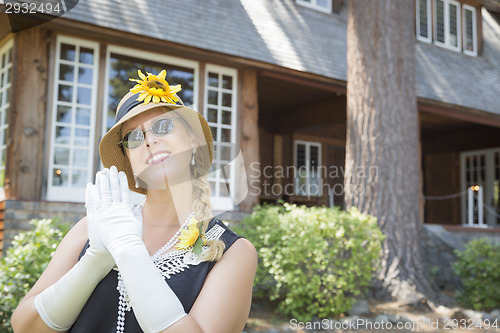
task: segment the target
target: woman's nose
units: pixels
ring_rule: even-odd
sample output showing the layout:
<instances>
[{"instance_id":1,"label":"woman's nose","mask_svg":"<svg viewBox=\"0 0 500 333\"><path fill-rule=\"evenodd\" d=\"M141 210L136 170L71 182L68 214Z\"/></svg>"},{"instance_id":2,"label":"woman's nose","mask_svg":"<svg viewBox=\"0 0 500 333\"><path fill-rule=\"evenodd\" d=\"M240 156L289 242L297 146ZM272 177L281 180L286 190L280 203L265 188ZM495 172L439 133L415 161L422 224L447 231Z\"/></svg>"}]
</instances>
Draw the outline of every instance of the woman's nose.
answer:
<instances>
[{"instance_id":1,"label":"woman's nose","mask_svg":"<svg viewBox=\"0 0 500 333\"><path fill-rule=\"evenodd\" d=\"M144 139L147 146L148 144L148 146L152 143L157 143L158 141L158 137L153 134L151 130L151 128L144 133Z\"/></svg>"}]
</instances>

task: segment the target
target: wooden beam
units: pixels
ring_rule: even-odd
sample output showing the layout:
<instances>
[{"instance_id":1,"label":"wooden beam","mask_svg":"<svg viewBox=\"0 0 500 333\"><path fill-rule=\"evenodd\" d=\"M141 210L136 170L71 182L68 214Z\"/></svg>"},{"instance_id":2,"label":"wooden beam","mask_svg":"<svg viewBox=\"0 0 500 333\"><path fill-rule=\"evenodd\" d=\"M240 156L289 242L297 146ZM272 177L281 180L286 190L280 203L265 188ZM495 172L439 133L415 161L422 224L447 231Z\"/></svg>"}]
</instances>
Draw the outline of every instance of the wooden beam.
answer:
<instances>
[{"instance_id":1,"label":"wooden beam","mask_svg":"<svg viewBox=\"0 0 500 333\"><path fill-rule=\"evenodd\" d=\"M491 10L496 12L500 12L500 0L478 0L486 9Z\"/></svg>"},{"instance_id":2,"label":"wooden beam","mask_svg":"<svg viewBox=\"0 0 500 333\"><path fill-rule=\"evenodd\" d=\"M425 100L418 98L418 110L440 115L446 116L451 118L463 120L467 122L491 126L496 127L500 127L500 114L496 114L489 112L466 108L458 106L451 106L448 104Z\"/></svg>"},{"instance_id":3,"label":"wooden beam","mask_svg":"<svg viewBox=\"0 0 500 333\"><path fill-rule=\"evenodd\" d=\"M49 40L47 31L37 27L21 31L15 34L14 49L14 62L12 72L11 106L8 113L9 135L7 151L7 159L5 179L5 192L7 198L36 200L40 198L42 186L42 179L45 138L45 122L47 98L48 52Z\"/></svg>"},{"instance_id":4,"label":"wooden beam","mask_svg":"<svg viewBox=\"0 0 500 333\"><path fill-rule=\"evenodd\" d=\"M498 146L498 142L500 142L500 129L496 128L481 126L477 126L477 127L464 130L450 132L431 134L424 133L421 135L422 139L422 153L425 154L433 153L456 152L469 150L484 149Z\"/></svg>"},{"instance_id":5,"label":"wooden beam","mask_svg":"<svg viewBox=\"0 0 500 333\"><path fill-rule=\"evenodd\" d=\"M243 155L249 191L248 195L240 204L240 211L247 212L251 212L252 208L259 203L259 195L253 188L250 183L253 180L259 179L258 168L252 168L251 163L260 162L259 151L258 107L257 82L257 73L252 70L244 70L240 72L240 89L239 93L240 99L239 111L240 143L241 151ZM243 181L243 177L237 177L238 180Z\"/></svg>"},{"instance_id":6,"label":"wooden beam","mask_svg":"<svg viewBox=\"0 0 500 333\"><path fill-rule=\"evenodd\" d=\"M284 166L283 159L283 136L281 135L273 135L273 166L274 168L278 167L282 167ZM281 186L283 182L283 178L279 177L273 177L273 184L277 184Z\"/></svg>"},{"instance_id":7,"label":"wooden beam","mask_svg":"<svg viewBox=\"0 0 500 333\"><path fill-rule=\"evenodd\" d=\"M332 79L324 77L314 77L310 76L306 77L304 75L300 76L295 76L288 74L276 72L267 71L263 71L259 73L262 76L280 80L318 89L332 92L345 95L347 93L346 82Z\"/></svg>"},{"instance_id":8,"label":"wooden beam","mask_svg":"<svg viewBox=\"0 0 500 333\"><path fill-rule=\"evenodd\" d=\"M339 123L346 123L346 100L344 96L341 97L333 98L331 100L319 102L305 107L303 106L293 110L285 110L273 114L269 114L268 118L272 119L272 125L271 127L275 133L289 133L298 129L321 125ZM273 121L276 119L280 119L280 121Z\"/></svg>"}]
</instances>

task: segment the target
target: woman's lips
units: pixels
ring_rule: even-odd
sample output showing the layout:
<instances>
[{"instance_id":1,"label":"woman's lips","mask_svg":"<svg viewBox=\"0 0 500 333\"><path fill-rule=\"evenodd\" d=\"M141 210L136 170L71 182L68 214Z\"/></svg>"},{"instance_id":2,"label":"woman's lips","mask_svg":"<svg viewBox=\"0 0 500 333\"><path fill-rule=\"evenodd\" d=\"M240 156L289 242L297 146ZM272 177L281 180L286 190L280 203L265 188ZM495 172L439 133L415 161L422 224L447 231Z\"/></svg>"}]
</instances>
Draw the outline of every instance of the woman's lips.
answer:
<instances>
[{"instance_id":1,"label":"woman's lips","mask_svg":"<svg viewBox=\"0 0 500 333\"><path fill-rule=\"evenodd\" d=\"M151 164L151 165L159 163L167 159L170 155L170 153L168 152L161 152L151 155L150 156L146 162L146 164Z\"/></svg>"}]
</instances>

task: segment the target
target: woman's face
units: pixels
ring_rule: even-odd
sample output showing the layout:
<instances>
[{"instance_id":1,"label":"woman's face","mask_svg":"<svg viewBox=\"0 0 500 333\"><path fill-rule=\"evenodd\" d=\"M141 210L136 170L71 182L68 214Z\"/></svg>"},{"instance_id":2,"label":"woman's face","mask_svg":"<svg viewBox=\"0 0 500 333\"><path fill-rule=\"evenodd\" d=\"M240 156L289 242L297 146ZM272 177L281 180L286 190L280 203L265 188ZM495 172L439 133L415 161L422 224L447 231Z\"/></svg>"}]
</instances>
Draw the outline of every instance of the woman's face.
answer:
<instances>
[{"instance_id":1,"label":"woman's face","mask_svg":"<svg viewBox=\"0 0 500 333\"><path fill-rule=\"evenodd\" d=\"M155 136L150 129L144 135L144 142L136 148L132 149L125 149L135 175L148 185L148 189L165 189L169 186L190 180L190 163L192 155L192 148L196 146L196 142L192 135L190 135L179 116L172 112L165 112L160 109L153 109L143 113L124 123L121 130L122 139L128 132L137 129L144 131L151 128L152 124L159 119L165 118L174 119L172 131L165 135L161 136Z\"/></svg>"}]
</instances>

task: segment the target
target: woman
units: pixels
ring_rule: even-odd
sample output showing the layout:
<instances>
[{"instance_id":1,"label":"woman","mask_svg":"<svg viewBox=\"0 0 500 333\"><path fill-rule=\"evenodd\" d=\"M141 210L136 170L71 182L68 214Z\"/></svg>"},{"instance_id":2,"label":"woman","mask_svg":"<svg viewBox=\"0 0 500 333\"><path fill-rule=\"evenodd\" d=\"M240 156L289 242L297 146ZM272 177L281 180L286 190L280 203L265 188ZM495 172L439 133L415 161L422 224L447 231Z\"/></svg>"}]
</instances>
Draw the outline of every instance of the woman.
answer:
<instances>
[{"instance_id":1,"label":"woman","mask_svg":"<svg viewBox=\"0 0 500 333\"><path fill-rule=\"evenodd\" d=\"M102 139L99 148L101 160L106 168L96 174L96 184L88 184L86 198L87 216L75 225L61 243L44 273L19 305L12 317L12 325L16 333L65 331L72 332L241 332L249 313L252 288L257 262L256 251L251 243L235 234L220 221L210 216L210 190L206 175L213 158L213 141L207 121L197 112L182 105L175 104L180 86L169 86L165 79L166 72L144 75L139 71L140 80L132 80L138 83L122 100L117 108L116 123ZM138 206L129 204L129 189L146 195L144 202Z\"/></svg>"}]
</instances>

